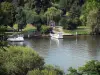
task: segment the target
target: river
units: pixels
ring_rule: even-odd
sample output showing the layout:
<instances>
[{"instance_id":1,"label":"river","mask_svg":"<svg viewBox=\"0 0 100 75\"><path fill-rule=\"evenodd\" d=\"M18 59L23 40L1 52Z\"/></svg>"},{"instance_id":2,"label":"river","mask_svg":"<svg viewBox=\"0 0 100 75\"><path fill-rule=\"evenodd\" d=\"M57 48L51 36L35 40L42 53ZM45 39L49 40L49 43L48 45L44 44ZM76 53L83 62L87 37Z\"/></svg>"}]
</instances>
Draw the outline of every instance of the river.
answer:
<instances>
[{"instance_id":1,"label":"river","mask_svg":"<svg viewBox=\"0 0 100 75\"><path fill-rule=\"evenodd\" d=\"M34 49L37 53L44 58L46 64L56 65L58 66L65 71L68 71L66 70L70 67L77 68L80 66L84 65L87 61L92 60L100 60L100 36L92 36L88 35L86 36L80 35L82 36L67 36L66 38L62 39L53 39L47 38L37 39L39 38L35 39L37 38L29 39L25 39L25 41L23 42L13 42L13 44L21 45L25 45Z\"/></svg>"}]
</instances>

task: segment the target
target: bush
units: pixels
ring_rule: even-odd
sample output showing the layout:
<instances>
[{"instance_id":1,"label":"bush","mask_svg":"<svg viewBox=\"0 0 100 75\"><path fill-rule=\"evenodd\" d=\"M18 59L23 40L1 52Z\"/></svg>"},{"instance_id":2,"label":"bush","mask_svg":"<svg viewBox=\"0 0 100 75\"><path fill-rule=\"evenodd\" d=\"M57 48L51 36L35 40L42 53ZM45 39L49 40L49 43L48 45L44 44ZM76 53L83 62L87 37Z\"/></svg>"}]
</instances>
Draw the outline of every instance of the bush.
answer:
<instances>
[{"instance_id":1,"label":"bush","mask_svg":"<svg viewBox=\"0 0 100 75\"><path fill-rule=\"evenodd\" d=\"M71 68L69 68L69 71L70 73L66 75L100 75L100 62L95 60L93 60L88 62L83 66L78 68L78 70Z\"/></svg>"},{"instance_id":2,"label":"bush","mask_svg":"<svg viewBox=\"0 0 100 75\"><path fill-rule=\"evenodd\" d=\"M43 58L40 57L36 52L31 49L26 47L22 47L18 46L19 47L14 46L12 47L6 48L6 51L0 50L0 75L26 75L29 70L33 70L38 68L42 68L43 64L44 66L44 62Z\"/></svg>"},{"instance_id":3,"label":"bush","mask_svg":"<svg viewBox=\"0 0 100 75\"><path fill-rule=\"evenodd\" d=\"M52 70L56 71L56 74L59 75L63 75L64 74L63 70L60 69L60 67L56 66L55 67L51 65L47 65L43 67L45 68L43 69L50 70L48 71Z\"/></svg>"},{"instance_id":4,"label":"bush","mask_svg":"<svg viewBox=\"0 0 100 75\"><path fill-rule=\"evenodd\" d=\"M90 11L87 17L87 22L86 22L88 26L91 26L92 34L100 34L100 10L98 9L92 9L94 10Z\"/></svg>"},{"instance_id":5,"label":"bush","mask_svg":"<svg viewBox=\"0 0 100 75\"><path fill-rule=\"evenodd\" d=\"M55 72L57 71L51 70L35 70L28 72L28 74L26 75L59 75Z\"/></svg>"},{"instance_id":6,"label":"bush","mask_svg":"<svg viewBox=\"0 0 100 75\"><path fill-rule=\"evenodd\" d=\"M48 34L50 31L50 26L42 25L41 28L41 33L46 34Z\"/></svg>"},{"instance_id":7,"label":"bush","mask_svg":"<svg viewBox=\"0 0 100 75\"><path fill-rule=\"evenodd\" d=\"M63 29L67 29L68 27L67 20L64 16L63 19L62 17L59 23L60 26L63 26Z\"/></svg>"},{"instance_id":8,"label":"bush","mask_svg":"<svg viewBox=\"0 0 100 75\"><path fill-rule=\"evenodd\" d=\"M77 18L72 19L69 17L64 17L60 20L59 24L62 26L63 26L64 29L73 30L75 29L81 24L79 19Z\"/></svg>"},{"instance_id":9,"label":"bush","mask_svg":"<svg viewBox=\"0 0 100 75\"><path fill-rule=\"evenodd\" d=\"M27 24L25 28L24 27L23 31L36 31L36 27L31 24Z\"/></svg>"},{"instance_id":10,"label":"bush","mask_svg":"<svg viewBox=\"0 0 100 75\"><path fill-rule=\"evenodd\" d=\"M84 65L84 66L79 68L80 73L88 75L100 75L100 62L95 60L93 60L88 62Z\"/></svg>"},{"instance_id":11,"label":"bush","mask_svg":"<svg viewBox=\"0 0 100 75\"><path fill-rule=\"evenodd\" d=\"M49 65L50 66L46 66L41 70L37 69L32 71L29 71L27 75L63 75L64 74L62 70L61 71L58 67L54 67Z\"/></svg>"},{"instance_id":12,"label":"bush","mask_svg":"<svg viewBox=\"0 0 100 75\"><path fill-rule=\"evenodd\" d=\"M18 30L18 24L14 24L13 27L14 29Z\"/></svg>"}]
</instances>

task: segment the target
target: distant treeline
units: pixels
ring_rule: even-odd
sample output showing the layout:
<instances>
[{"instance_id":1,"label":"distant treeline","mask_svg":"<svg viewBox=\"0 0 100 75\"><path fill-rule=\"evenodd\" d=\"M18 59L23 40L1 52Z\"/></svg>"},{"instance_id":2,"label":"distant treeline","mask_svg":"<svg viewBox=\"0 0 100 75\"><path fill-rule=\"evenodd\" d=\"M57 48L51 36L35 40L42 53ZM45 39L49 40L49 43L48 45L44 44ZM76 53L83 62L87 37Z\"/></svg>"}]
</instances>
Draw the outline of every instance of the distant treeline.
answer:
<instances>
[{"instance_id":1,"label":"distant treeline","mask_svg":"<svg viewBox=\"0 0 100 75\"><path fill-rule=\"evenodd\" d=\"M41 27L41 25L49 25L49 23L52 19L54 21L56 25L60 25L63 26L64 29L72 30L77 28L78 26L83 25L87 25L91 27L91 30L93 34L98 34L100 33L99 24L100 24L99 22L100 16L99 18L100 9L99 11L100 7L100 1L98 0L0 0L0 25L8 25L12 27L14 23L18 24L19 29L23 29L24 28L26 24L33 24L37 26L37 27Z\"/></svg>"}]
</instances>

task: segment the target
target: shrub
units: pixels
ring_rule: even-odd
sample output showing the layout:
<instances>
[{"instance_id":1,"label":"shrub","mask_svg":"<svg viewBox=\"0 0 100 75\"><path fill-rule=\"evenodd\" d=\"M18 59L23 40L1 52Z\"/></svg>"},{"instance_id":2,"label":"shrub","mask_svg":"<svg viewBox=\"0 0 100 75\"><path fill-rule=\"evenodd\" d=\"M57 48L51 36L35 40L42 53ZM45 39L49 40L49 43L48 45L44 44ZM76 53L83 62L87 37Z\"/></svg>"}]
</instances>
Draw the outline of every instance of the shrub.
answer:
<instances>
[{"instance_id":1,"label":"shrub","mask_svg":"<svg viewBox=\"0 0 100 75\"><path fill-rule=\"evenodd\" d=\"M80 73L88 75L100 75L100 62L95 60L94 60L87 62L84 66L80 67L79 68Z\"/></svg>"},{"instance_id":2,"label":"shrub","mask_svg":"<svg viewBox=\"0 0 100 75\"><path fill-rule=\"evenodd\" d=\"M60 26L63 26L63 29L67 29L68 27L67 19L64 17L62 18L61 19L59 23Z\"/></svg>"},{"instance_id":3,"label":"shrub","mask_svg":"<svg viewBox=\"0 0 100 75\"><path fill-rule=\"evenodd\" d=\"M22 47L18 46L19 47L13 46L14 47L10 46L12 47L6 48L6 51L0 50L0 75L26 75L29 70L40 68L44 65L44 61L43 58L40 57L36 52L31 49L26 47Z\"/></svg>"},{"instance_id":4,"label":"shrub","mask_svg":"<svg viewBox=\"0 0 100 75\"><path fill-rule=\"evenodd\" d=\"M50 66L46 66L41 70L37 69L35 70L29 71L27 75L63 75L64 74L62 70L61 71L58 67L54 67L49 65Z\"/></svg>"},{"instance_id":5,"label":"shrub","mask_svg":"<svg viewBox=\"0 0 100 75\"><path fill-rule=\"evenodd\" d=\"M48 34L50 31L50 26L42 25L41 28L41 33L46 34Z\"/></svg>"},{"instance_id":6,"label":"shrub","mask_svg":"<svg viewBox=\"0 0 100 75\"><path fill-rule=\"evenodd\" d=\"M26 75L57 75L56 71L52 70L35 70L28 72L28 74Z\"/></svg>"},{"instance_id":7,"label":"shrub","mask_svg":"<svg viewBox=\"0 0 100 75\"><path fill-rule=\"evenodd\" d=\"M68 71L71 73L67 74L68 75L100 75L100 62L96 60L93 60L88 62L83 66L78 68L78 70L71 68L70 67Z\"/></svg>"},{"instance_id":8,"label":"shrub","mask_svg":"<svg viewBox=\"0 0 100 75\"><path fill-rule=\"evenodd\" d=\"M18 30L18 24L14 24L13 27L14 29Z\"/></svg>"},{"instance_id":9,"label":"shrub","mask_svg":"<svg viewBox=\"0 0 100 75\"><path fill-rule=\"evenodd\" d=\"M30 24L27 24L25 28L24 27L23 31L36 31L36 27Z\"/></svg>"}]
</instances>

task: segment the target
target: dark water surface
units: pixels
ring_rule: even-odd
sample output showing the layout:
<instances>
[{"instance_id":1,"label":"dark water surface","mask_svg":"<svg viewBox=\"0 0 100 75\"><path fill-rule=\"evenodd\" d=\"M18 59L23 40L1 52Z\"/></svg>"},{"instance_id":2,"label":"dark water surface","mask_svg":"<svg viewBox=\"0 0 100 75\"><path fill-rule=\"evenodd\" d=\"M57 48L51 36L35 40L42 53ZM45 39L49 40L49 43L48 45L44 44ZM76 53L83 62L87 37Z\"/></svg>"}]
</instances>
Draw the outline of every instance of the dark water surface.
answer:
<instances>
[{"instance_id":1,"label":"dark water surface","mask_svg":"<svg viewBox=\"0 0 100 75\"><path fill-rule=\"evenodd\" d=\"M92 60L100 60L100 36L67 36L66 38L62 39L45 39L47 38L43 39L26 39L24 43L26 45L29 47L33 48L33 49L37 51L35 52L38 52L40 56L44 57L44 59L46 63L47 64L56 65L61 67L61 69L64 69L62 70L67 71L68 68L72 66L74 68L76 68L85 64L87 61ZM23 42L19 43L16 44L20 45L23 45ZM12 43L15 44L17 43Z\"/></svg>"}]
</instances>

